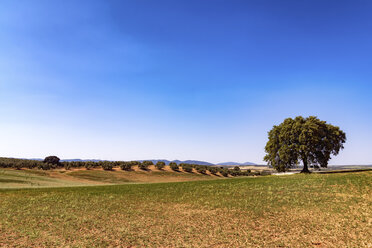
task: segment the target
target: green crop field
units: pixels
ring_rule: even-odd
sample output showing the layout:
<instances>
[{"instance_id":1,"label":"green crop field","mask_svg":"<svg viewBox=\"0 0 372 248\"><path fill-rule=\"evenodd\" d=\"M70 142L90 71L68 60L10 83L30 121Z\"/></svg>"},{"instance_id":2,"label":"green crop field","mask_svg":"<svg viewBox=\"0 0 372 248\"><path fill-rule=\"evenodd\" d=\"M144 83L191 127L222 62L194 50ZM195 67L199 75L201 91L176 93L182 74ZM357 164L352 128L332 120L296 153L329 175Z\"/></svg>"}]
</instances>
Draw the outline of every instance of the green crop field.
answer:
<instances>
[{"instance_id":1,"label":"green crop field","mask_svg":"<svg viewBox=\"0 0 372 248\"><path fill-rule=\"evenodd\" d=\"M253 177L183 182L116 185L21 189L0 189L0 247L372 247L372 172L358 172L356 173L324 174ZM81 172L80 177L92 177Z\"/></svg>"}]
</instances>

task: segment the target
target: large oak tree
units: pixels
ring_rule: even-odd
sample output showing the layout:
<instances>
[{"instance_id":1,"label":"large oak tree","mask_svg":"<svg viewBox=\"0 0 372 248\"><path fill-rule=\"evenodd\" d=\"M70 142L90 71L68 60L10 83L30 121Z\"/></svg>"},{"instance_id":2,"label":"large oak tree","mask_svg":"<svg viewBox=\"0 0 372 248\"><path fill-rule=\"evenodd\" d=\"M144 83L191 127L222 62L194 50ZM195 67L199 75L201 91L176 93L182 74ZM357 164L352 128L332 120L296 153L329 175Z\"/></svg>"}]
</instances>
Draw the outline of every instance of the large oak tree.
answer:
<instances>
[{"instance_id":1,"label":"large oak tree","mask_svg":"<svg viewBox=\"0 0 372 248\"><path fill-rule=\"evenodd\" d=\"M303 168L302 172L308 173L309 171L308 166L311 165L323 167L327 167L328 163L332 155L337 155L340 150L344 148L343 144L346 142L346 135L339 127L329 124L325 121L321 121L317 117L311 116L307 118L299 116L294 119L290 118L285 119L280 125L276 126L268 133L269 139L266 145L265 150L267 154L264 159L278 171L285 171L297 165L301 162L303 163Z\"/></svg>"}]
</instances>

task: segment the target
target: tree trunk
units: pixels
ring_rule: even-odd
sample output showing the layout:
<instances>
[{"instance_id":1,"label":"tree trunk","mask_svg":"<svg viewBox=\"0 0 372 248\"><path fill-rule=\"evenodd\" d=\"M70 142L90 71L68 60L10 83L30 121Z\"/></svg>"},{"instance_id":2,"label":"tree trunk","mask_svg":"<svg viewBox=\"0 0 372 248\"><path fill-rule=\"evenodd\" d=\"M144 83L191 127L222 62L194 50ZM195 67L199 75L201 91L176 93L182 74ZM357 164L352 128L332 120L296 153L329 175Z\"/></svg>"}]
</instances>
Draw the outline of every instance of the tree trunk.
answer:
<instances>
[{"instance_id":1,"label":"tree trunk","mask_svg":"<svg viewBox=\"0 0 372 248\"><path fill-rule=\"evenodd\" d=\"M303 171L302 169L301 173L311 173L308 168L308 163L307 158L304 158L303 161Z\"/></svg>"}]
</instances>

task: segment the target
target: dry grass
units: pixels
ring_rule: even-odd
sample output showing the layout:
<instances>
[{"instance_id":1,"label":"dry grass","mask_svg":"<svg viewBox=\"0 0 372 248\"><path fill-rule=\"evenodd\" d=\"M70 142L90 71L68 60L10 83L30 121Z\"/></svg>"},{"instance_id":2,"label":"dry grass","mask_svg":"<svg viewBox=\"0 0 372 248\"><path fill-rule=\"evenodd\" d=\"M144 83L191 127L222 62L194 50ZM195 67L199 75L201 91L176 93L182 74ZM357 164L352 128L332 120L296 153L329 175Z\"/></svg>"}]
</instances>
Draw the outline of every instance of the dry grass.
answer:
<instances>
[{"instance_id":1,"label":"dry grass","mask_svg":"<svg viewBox=\"0 0 372 248\"><path fill-rule=\"evenodd\" d=\"M124 171L119 168L114 168L113 171L105 171L101 169L95 169L87 170L84 168L70 170L60 169L44 171L35 169L30 170L28 169L17 170L11 169L0 169L0 188L19 188L42 187L53 187L76 186L86 186L91 185L137 183L175 182L218 179L222 177L212 175L208 173L205 175L195 172L191 173L183 172L181 168L178 172L173 171L167 166L162 170L157 170L154 166L150 166L149 170L146 171L138 169L138 167L134 167L132 171Z\"/></svg>"},{"instance_id":2,"label":"dry grass","mask_svg":"<svg viewBox=\"0 0 372 248\"><path fill-rule=\"evenodd\" d=\"M263 177L177 183L143 184L70 188L58 188L23 190L0 190L0 247L7 247L237 247L372 247L372 172L361 173L316 175L294 175L283 177Z\"/></svg>"}]
</instances>

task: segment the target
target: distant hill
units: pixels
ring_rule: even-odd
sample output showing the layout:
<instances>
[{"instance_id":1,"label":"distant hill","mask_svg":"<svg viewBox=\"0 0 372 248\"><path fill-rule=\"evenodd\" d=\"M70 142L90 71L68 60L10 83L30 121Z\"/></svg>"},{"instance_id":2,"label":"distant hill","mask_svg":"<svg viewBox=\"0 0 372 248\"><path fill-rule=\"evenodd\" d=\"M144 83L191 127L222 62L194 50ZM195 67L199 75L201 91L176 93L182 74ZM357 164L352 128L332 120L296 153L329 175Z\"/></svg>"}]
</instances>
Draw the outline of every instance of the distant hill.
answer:
<instances>
[{"instance_id":1,"label":"distant hill","mask_svg":"<svg viewBox=\"0 0 372 248\"><path fill-rule=\"evenodd\" d=\"M170 162L174 162L178 164L184 163L191 164L208 165L215 165L213 164L205 161L191 160L187 160L183 161L179 160L175 160L171 161L167 160L158 160L148 159L151 161L155 164L159 161L161 161L165 163L167 166ZM137 160L140 161L145 161L143 160Z\"/></svg>"},{"instance_id":2,"label":"distant hill","mask_svg":"<svg viewBox=\"0 0 372 248\"><path fill-rule=\"evenodd\" d=\"M218 163L215 165L226 166L232 166L230 165L234 166L238 166L242 164L235 162L224 162L222 163Z\"/></svg>"},{"instance_id":3,"label":"distant hill","mask_svg":"<svg viewBox=\"0 0 372 248\"><path fill-rule=\"evenodd\" d=\"M222 162L224 163L219 163L215 165L226 166L242 166L257 165L257 164L250 162L239 163L237 162Z\"/></svg>"},{"instance_id":4,"label":"distant hill","mask_svg":"<svg viewBox=\"0 0 372 248\"><path fill-rule=\"evenodd\" d=\"M106 160L92 159L88 159L84 160L80 159L62 159L61 162L95 162L104 161Z\"/></svg>"},{"instance_id":5,"label":"distant hill","mask_svg":"<svg viewBox=\"0 0 372 248\"><path fill-rule=\"evenodd\" d=\"M146 159L148 160L147 161L151 161L155 164L160 161L164 162L168 166L170 162L174 162L178 164L184 163L193 164L206 165L211 166L215 165L222 166L247 166L251 165L253 166L257 166L257 164L250 162L239 163L237 162L225 162L214 164L206 161L192 160L183 160L185 161L177 160L172 160L172 161L164 159ZM112 160L91 159L61 159L61 162L90 162L109 161L114 161ZM42 161L43 159L38 158L34 158L30 160L38 160ZM146 160L135 160L141 162L146 161Z\"/></svg>"}]
</instances>

